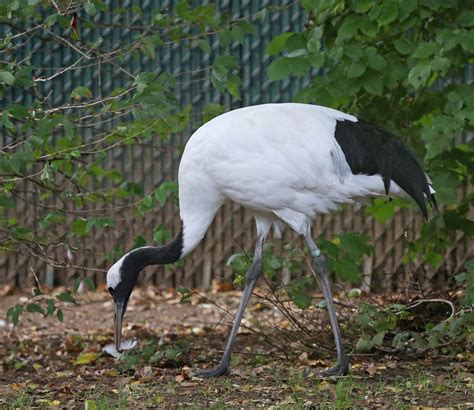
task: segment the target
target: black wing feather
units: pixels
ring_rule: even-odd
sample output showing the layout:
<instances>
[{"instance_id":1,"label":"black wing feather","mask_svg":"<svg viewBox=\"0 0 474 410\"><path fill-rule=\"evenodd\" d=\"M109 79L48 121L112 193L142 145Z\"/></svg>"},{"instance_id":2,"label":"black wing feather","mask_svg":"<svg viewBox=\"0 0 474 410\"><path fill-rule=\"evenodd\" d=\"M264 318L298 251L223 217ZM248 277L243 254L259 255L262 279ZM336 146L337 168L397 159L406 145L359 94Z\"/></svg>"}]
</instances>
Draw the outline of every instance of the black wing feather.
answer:
<instances>
[{"instance_id":1,"label":"black wing feather","mask_svg":"<svg viewBox=\"0 0 474 410\"><path fill-rule=\"evenodd\" d=\"M436 204L434 197L430 192L429 184L424 171L419 162L407 145L390 132L375 125L360 120L356 122L344 120L336 122L335 137L344 153L353 174L363 174L374 175L379 174L382 178L385 190L388 195L391 180L398 184L406 193L412 197L419 206L423 214L427 219L426 199L431 205Z\"/></svg>"}]
</instances>

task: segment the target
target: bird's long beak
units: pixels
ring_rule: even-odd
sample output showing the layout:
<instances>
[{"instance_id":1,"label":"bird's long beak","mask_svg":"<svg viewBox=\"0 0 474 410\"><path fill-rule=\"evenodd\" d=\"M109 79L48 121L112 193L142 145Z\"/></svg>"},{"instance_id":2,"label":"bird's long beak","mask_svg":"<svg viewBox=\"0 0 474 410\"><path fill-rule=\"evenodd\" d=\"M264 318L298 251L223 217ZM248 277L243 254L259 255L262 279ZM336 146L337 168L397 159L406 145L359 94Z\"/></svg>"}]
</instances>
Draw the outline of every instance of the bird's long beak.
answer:
<instances>
[{"instance_id":1,"label":"bird's long beak","mask_svg":"<svg viewBox=\"0 0 474 410\"><path fill-rule=\"evenodd\" d=\"M116 350L121 353L120 345L121 346L122 324L123 317L125 312L126 305L120 302L116 302L116 309L114 321L114 335Z\"/></svg>"}]
</instances>

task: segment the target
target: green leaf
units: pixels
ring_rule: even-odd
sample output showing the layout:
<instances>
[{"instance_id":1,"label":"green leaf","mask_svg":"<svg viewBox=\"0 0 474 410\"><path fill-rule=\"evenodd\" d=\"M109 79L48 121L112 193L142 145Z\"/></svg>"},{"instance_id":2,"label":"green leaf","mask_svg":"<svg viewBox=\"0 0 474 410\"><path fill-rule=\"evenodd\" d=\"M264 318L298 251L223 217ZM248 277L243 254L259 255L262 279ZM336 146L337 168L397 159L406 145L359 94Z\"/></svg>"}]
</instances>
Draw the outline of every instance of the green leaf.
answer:
<instances>
[{"instance_id":1,"label":"green leaf","mask_svg":"<svg viewBox=\"0 0 474 410\"><path fill-rule=\"evenodd\" d=\"M305 292L301 289L297 288L298 289L289 288L288 293L291 298L297 307L301 309L307 309L311 304L311 297Z\"/></svg>"},{"instance_id":2,"label":"green leaf","mask_svg":"<svg viewBox=\"0 0 474 410\"><path fill-rule=\"evenodd\" d=\"M13 85L15 79L12 73L7 71L0 71L0 82L2 82L8 85Z\"/></svg>"},{"instance_id":3,"label":"green leaf","mask_svg":"<svg viewBox=\"0 0 474 410\"><path fill-rule=\"evenodd\" d=\"M45 312L41 306L35 303L29 303L26 308L28 312L33 313L40 313L44 315L45 315Z\"/></svg>"},{"instance_id":4,"label":"green leaf","mask_svg":"<svg viewBox=\"0 0 474 410\"><path fill-rule=\"evenodd\" d=\"M367 56L367 60L370 67L375 70L378 71L385 69L387 65L385 58L381 55L377 54L372 54Z\"/></svg>"},{"instance_id":5,"label":"green leaf","mask_svg":"<svg viewBox=\"0 0 474 410\"><path fill-rule=\"evenodd\" d=\"M311 67L310 63L306 57L293 57L295 58L288 59L290 65L291 71L291 73L297 76L302 76L306 75Z\"/></svg>"},{"instance_id":6,"label":"green leaf","mask_svg":"<svg viewBox=\"0 0 474 410\"><path fill-rule=\"evenodd\" d=\"M0 194L0 207L11 209L15 208L15 202L10 198L4 195Z\"/></svg>"},{"instance_id":7,"label":"green leaf","mask_svg":"<svg viewBox=\"0 0 474 410\"><path fill-rule=\"evenodd\" d=\"M343 24L339 27L336 43L339 43L346 39L354 36L357 32L359 28L361 20L357 16L353 15L349 15L345 20Z\"/></svg>"},{"instance_id":8,"label":"green leaf","mask_svg":"<svg viewBox=\"0 0 474 410\"><path fill-rule=\"evenodd\" d=\"M473 10L465 11L467 10L462 10L459 15L455 21L455 23L461 26L467 27L471 27L474 26L474 12Z\"/></svg>"},{"instance_id":9,"label":"green leaf","mask_svg":"<svg viewBox=\"0 0 474 410\"><path fill-rule=\"evenodd\" d=\"M393 3L384 2L381 7L381 10L379 15L377 19L378 25L383 26L395 21L398 15L398 8L397 4Z\"/></svg>"},{"instance_id":10,"label":"green leaf","mask_svg":"<svg viewBox=\"0 0 474 410\"><path fill-rule=\"evenodd\" d=\"M373 344L372 339L369 335L365 334L361 336L355 347L356 351L359 352L368 352L373 348Z\"/></svg>"},{"instance_id":11,"label":"green leaf","mask_svg":"<svg viewBox=\"0 0 474 410\"><path fill-rule=\"evenodd\" d=\"M411 57L415 58L424 59L434 54L439 50L439 46L438 44L425 42L425 43L420 44L415 50L411 56Z\"/></svg>"},{"instance_id":12,"label":"green leaf","mask_svg":"<svg viewBox=\"0 0 474 410\"><path fill-rule=\"evenodd\" d=\"M162 244L166 242L172 238L172 236L170 232L166 229L164 225L160 225L156 227L155 227L153 231L153 238L154 242L158 244Z\"/></svg>"},{"instance_id":13,"label":"green leaf","mask_svg":"<svg viewBox=\"0 0 474 410\"><path fill-rule=\"evenodd\" d=\"M364 34L369 38L375 38L378 33L379 29L377 23L368 19L364 19L361 23L360 28L359 26L360 31Z\"/></svg>"},{"instance_id":14,"label":"green leaf","mask_svg":"<svg viewBox=\"0 0 474 410\"><path fill-rule=\"evenodd\" d=\"M62 292L58 295L55 297L59 300L63 302L76 304L76 302L74 298L70 292L66 291L65 291L63 292Z\"/></svg>"},{"instance_id":15,"label":"green leaf","mask_svg":"<svg viewBox=\"0 0 474 410\"><path fill-rule=\"evenodd\" d=\"M244 41L245 35L246 34L254 34L256 31L255 26L248 21L244 20L242 20L233 25L231 32L232 36L236 42L242 43Z\"/></svg>"},{"instance_id":16,"label":"green leaf","mask_svg":"<svg viewBox=\"0 0 474 410\"><path fill-rule=\"evenodd\" d=\"M96 14L96 9L94 3L93 3L89 1L84 5L84 9L88 15L93 16Z\"/></svg>"},{"instance_id":17,"label":"green leaf","mask_svg":"<svg viewBox=\"0 0 474 410\"><path fill-rule=\"evenodd\" d=\"M7 107L7 109L8 113L15 118L19 119L23 119L27 117L29 113L28 109L24 106L19 104L12 104Z\"/></svg>"},{"instance_id":18,"label":"green leaf","mask_svg":"<svg viewBox=\"0 0 474 410\"><path fill-rule=\"evenodd\" d=\"M46 302L47 302L47 306L46 315L51 317L56 309L56 307L53 299L47 299Z\"/></svg>"},{"instance_id":19,"label":"green leaf","mask_svg":"<svg viewBox=\"0 0 474 410\"><path fill-rule=\"evenodd\" d=\"M365 73L366 69L367 68L365 63L361 61L354 61L348 68L347 72L347 76L350 78L357 78L361 76Z\"/></svg>"},{"instance_id":20,"label":"green leaf","mask_svg":"<svg viewBox=\"0 0 474 410\"><path fill-rule=\"evenodd\" d=\"M226 263L226 266L230 266L234 271L240 274L245 274L245 273L250 266L251 262L247 256L248 255L246 255L242 253L238 253L230 256Z\"/></svg>"},{"instance_id":21,"label":"green leaf","mask_svg":"<svg viewBox=\"0 0 474 410\"><path fill-rule=\"evenodd\" d=\"M232 35L230 30L229 29L225 29L221 31L218 36L219 40L220 46L225 49L229 46L231 41L232 41Z\"/></svg>"},{"instance_id":22,"label":"green leaf","mask_svg":"<svg viewBox=\"0 0 474 410\"><path fill-rule=\"evenodd\" d=\"M184 303L190 299L192 297L193 293L192 289L185 287L179 287L175 290L181 295L180 303Z\"/></svg>"},{"instance_id":23,"label":"green leaf","mask_svg":"<svg viewBox=\"0 0 474 410\"><path fill-rule=\"evenodd\" d=\"M474 31L472 30L468 32L464 32L460 34L460 43L463 50L470 53L474 52L474 34L473 36Z\"/></svg>"},{"instance_id":24,"label":"green leaf","mask_svg":"<svg viewBox=\"0 0 474 410\"><path fill-rule=\"evenodd\" d=\"M441 57L439 58L435 58L431 63L433 71L440 72L444 75L445 74L446 74L451 67L451 60L445 57Z\"/></svg>"},{"instance_id":25,"label":"green leaf","mask_svg":"<svg viewBox=\"0 0 474 410\"><path fill-rule=\"evenodd\" d=\"M320 68L324 65L325 61L325 57L324 54L318 53L316 54L308 54L307 59L310 63L312 67L316 68Z\"/></svg>"},{"instance_id":26,"label":"green leaf","mask_svg":"<svg viewBox=\"0 0 474 410\"><path fill-rule=\"evenodd\" d=\"M349 45L344 47L344 54L348 56L351 59L356 61L361 59L364 55L364 51L363 51L362 47L355 45Z\"/></svg>"},{"instance_id":27,"label":"green leaf","mask_svg":"<svg viewBox=\"0 0 474 410\"><path fill-rule=\"evenodd\" d=\"M358 13L364 14L368 12L374 5L374 0L359 0L355 2L354 3L355 11Z\"/></svg>"},{"instance_id":28,"label":"green leaf","mask_svg":"<svg viewBox=\"0 0 474 410\"><path fill-rule=\"evenodd\" d=\"M405 36L394 41L394 45L396 50L401 54L404 55L408 55L412 53L415 48L415 45L407 38Z\"/></svg>"},{"instance_id":29,"label":"green leaf","mask_svg":"<svg viewBox=\"0 0 474 410\"><path fill-rule=\"evenodd\" d=\"M233 74L229 74L228 79L225 85L227 90L235 99L239 100L240 98L240 94L239 87L242 82L240 78L237 76Z\"/></svg>"},{"instance_id":30,"label":"green leaf","mask_svg":"<svg viewBox=\"0 0 474 410\"><path fill-rule=\"evenodd\" d=\"M371 344L374 346L381 346L383 343L385 335L386 335L386 331L379 331L372 339Z\"/></svg>"},{"instance_id":31,"label":"green leaf","mask_svg":"<svg viewBox=\"0 0 474 410\"><path fill-rule=\"evenodd\" d=\"M57 312L57 319L61 322L63 322L63 311L60 309L58 309Z\"/></svg>"},{"instance_id":32,"label":"green leaf","mask_svg":"<svg viewBox=\"0 0 474 410\"><path fill-rule=\"evenodd\" d=\"M305 49L296 49L298 50L294 50L287 54L287 57L290 58L294 58L304 56L308 54L307 50Z\"/></svg>"},{"instance_id":33,"label":"green leaf","mask_svg":"<svg viewBox=\"0 0 474 410\"><path fill-rule=\"evenodd\" d=\"M223 65L214 65L212 69L212 74L218 81L225 82L227 79L228 73L229 71L227 67Z\"/></svg>"},{"instance_id":34,"label":"green leaf","mask_svg":"<svg viewBox=\"0 0 474 410\"><path fill-rule=\"evenodd\" d=\"M286 32L288 33L284 33L280 34L272 39L268 45L266 50L266 54L269 55L273 55L278 53L284 50L286 45L287 40L295 34L291 32Z\"/></svg>"},{"instance_id":35,"label":"green leaf","mask_svg":"<svg viewBox=\"0 0 474 410\"><path fill-rule=\"evenodd\" d=\"M134 242L132 248L133 249L140 247L145 246L147 242L146 238L142 235L140 235L134 238Z\"/></svg>"},{"instance_id":36,"label":"green leaf","mask_svg":"<svg viewBox=\"0 0 474 410\"><path fill-rule=\"evenodd\" d=\"M269 67L268 70L269 79L272 81L277 81L282 80L289 76L291 72L291 67L287 58L285 57L280 57L272 62Z\"/></svg>"},{"instance_id":37,"label":"green leaf","mask_svg":"<svg viewBox=\"0 0 474 410\"><path fill-rule=\"evenodd\" d=\"M172 195L177 194L178 190L178 185L176 181L165 181L157 188L154 195L155 198L159 203L162 208L165 204L168 198Z\"/></svg>"},{"instance_id":38,"label":"green leaf","mask_svg":"<svg viewBox=\"0 0 474 410\"><path fill-rule=\"evenodd\" d=\"M354 261L349 258L343 258L345 259L335 260L332 264L334 269L337 274L337 276L344 280L349 282L352 284L356 284L360 281L361 273L358 267L354 262Z\"/></svg>"},{"instance_id":39,"label":"green leaf","mask_svg":"<svg viewBox=\"0 0 474 410\"><path fill-rule=\"evenodd\" d=\"M16 305L8 309L6 316L13 324L15 326L18 324L20 315L23 313L23 309L24 309L23 305L19 304Z\"/></svg>"},{"instance_id":40,"label":"green leaf","mask_svg":"<svg viewBox=\"0 0 474 410\"><path fill-rule=\"evenodd\" d=\"M383 92L383 85L382 80L377 76L371 75L369 76L364 78L363 88L369 93L372 94L381 96Z\"/></svg>"},{"instance_id":41,"label":"green leaf","mask_svg":"<svg viewBox=\"0 0 474 410\"><path fill-rule=\"evenodd\" d=\"M426 63L420 63L413 67L410 71L408 75L408 80L410 84L412 84L415 89L418 89L425 85L431 73L431 65Z\"/></svg>"},{"instance_id":42,"label":"green leaf","mask_svg":"<svg viewBox=\"0 0 474 410\"><path fill-rule=\"evenodd\" d=\"M209 103L204 107L203 112L203 123L207 122L226 111L226 109L223 105L215 103Z\"/></svg>"},{"instance_id":43,"label":"green leaf","mask_svg":"<svg viewBox=\"0 0 474 410\"><path fill-rule=\"evenodd\" d=\"M85 229L86 233L87 233L91 232L93 228L98 228L111 227L115 226L115 224L111 217L94 217L89 219L88 218Z\"/></svg>"},{"instance_id":44,"label":"green leaf","mask_svg":"<svg viewBox=\"0 0 474 410\"><path fill-rule=\"evenodd\" d=\"M83 218L81 218L73 221L71 225L71 231L75 234L79 235L80 236L86 236L88 232L87 229L87 220Z\"/></svg>"},{"instance_id":45,"label":"green leaf","mask_svg":"<svg viewBox=\"0 0 474 410\"><path fill-rule=\"evenodd\" d=\"M89 290L95 292L96 290L95 284L94 283L90 277L86 276L85 275L82 279L83 283L85 283Z\"/></svg>"},{"instance_id":46,"label":"green leaf","mask_svg":"<svg viewBox=\"0 0 474 410\"><path fill-rule=\"evenodd\" d=\"M306 45L307 48L310 53L316 53L320 51L321 47L321 40L323 33L323 27L315 27L310 33L309 38Z\"/></svg>"},{"instance_id":47,"label":"green leaf","mask_svg":"<svg viewBox=\"0 0 474 410\"><path fill-rule=\"evenodd\" d=\"M90 89L86 87L80 86L73 89L73 91L71 93L71 98L78 100L82 98L90 98L92 97L92 93Z\"/></svg>"},{"instance_id":48,"label":"green leaf","mask_svg":"<svg viewBox=\"0 0 474 410\"><path fill-rule=\"evenodd\" d=\"M198 43L199 47L203 52L207 53L211 53L211 48L210 44L208 40L200 40Z\"/></svg>"},{"instance_id":49,"label":"green leaf","mask_svg":"<svg viewBox=\"0 0 474 410\"><path fill-rule=\"evenodd\" d=\"M395 207L393 203L384 198L374 198L371 206L366 206L364 210L365 214L370 215L374 217L379 221L383 223L390 219L394 216L395 212Z\"/></svg>"}]
</instances>

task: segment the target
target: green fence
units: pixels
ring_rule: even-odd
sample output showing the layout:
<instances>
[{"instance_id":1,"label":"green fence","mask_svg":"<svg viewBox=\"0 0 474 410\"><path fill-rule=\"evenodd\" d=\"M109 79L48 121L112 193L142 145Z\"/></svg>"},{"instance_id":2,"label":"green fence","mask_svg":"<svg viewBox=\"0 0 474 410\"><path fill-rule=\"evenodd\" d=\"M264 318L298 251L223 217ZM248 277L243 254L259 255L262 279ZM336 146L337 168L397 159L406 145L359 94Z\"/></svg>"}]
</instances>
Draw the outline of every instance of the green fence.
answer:
<instances>
[{"instance_id":1,"label":"green fence","mask_svg":"<svg viewBox=\"0 0 474 410\"><path fill-rule=\"evenodd\" d=\"M157 50L155 57L124 55L119 65L115 60L95 59L74 48L74 44L55 43L49 48L47 38L61 34L58 30L43 34L45 41L29 41L13 55L3 52L2 59L30 59L36 68L33 74L36 78L52 78L38 85L51 108L65 103L72 90L79 85L88 87L95 97L107 95L114 89L130 84L134 76L144 71L167 72L177 79L176 95L183 106L191 104L195 113L200 113L205 105L215 101L229 109L261 103L291 101L296 92L306 83L304 79L290 79L278 82L270 82L266 73L271 59L265 54L267 43L281 32L301 30L307 18L298 2L287 0L279 1L269 0L249 1L222 0L214 2L220 11L228 13L231 18L252 21L256 28L255 34L247 35L243 43L231 45L231 53L239 59L242 99L237 101L217 91L211 84L211 66L218 49L217 38L210 37L210 53L189 46L189 42L171 43ZM234 205L226 204L216 217L204 241L186 260L183 266L167 270L163 268L149 268L141 277L142 281L165 285L210 286L212 280L231 279L232 273L224 262L234 252L252 248L255 230L251 216ZM327 237L346 229L367 232L375 241L375 255L367 260L364 268L374 287L380 289L393 289L401 282L409 283L415 279L412 274L415 268L408 270L401 264L406 244L416 237L422 219L414 212L405 209L383 226L357 209L348 208L334 215L317 218L316 232ZM188 131L166 143L154 136L148 145L129 146L108 156L108 160L121 170L129 179L141 185L147 193L164 180L176 178L179 158L175 150L163 149L184 143L201 121L197 114ZM107 266L100 259L115 243L128 250L132 246L134 237L142 235L150 240L153 227L162 224L178 229L175 205L168 204L159 212L138 217L132 213L124 213L122 223L111 232L98 234L85 246L90 252L71 256L75 265L94 264L102 269ZM42 283L53 284L69 283L79 270L55 268L27 254L10 253L0 255L0 283L32 284L34 271ZM114 12L102 12L96 18L97 28L88 29L84 15L79 16L79 30L82 42L100 45L114 53L120 43L133 41L134 35L133 25L139 25L140 21L132 21L132 12L123 14L120 21L131 28L114 27ZM175 1L114 1L108 3L111 10L120 7L128 11L138 6L144 14L157 12L168 13L177 5ZM452 272L464 263L468 253L462 235L455 239L445 257ZM31 105L34 95L13 92L4 101ZM33 195L28 209L16 209L34 226L37 222L34 216L35 199ZM432 285L444 282L445 264L439 270L429 273ZM99 282L105 282L103 274L89 272ZM11 29L7 26L0 26L0 35L4 35ZM63 250L56 250L56 258L67 258ZM297 241L296 237L287 231L284 239ZM211 3L208 1L192 1L193 6ZM74 66L61 74L61 67ZM270 10L265 16L261 12L263 8Z\"/></svg>"}]
</instances>

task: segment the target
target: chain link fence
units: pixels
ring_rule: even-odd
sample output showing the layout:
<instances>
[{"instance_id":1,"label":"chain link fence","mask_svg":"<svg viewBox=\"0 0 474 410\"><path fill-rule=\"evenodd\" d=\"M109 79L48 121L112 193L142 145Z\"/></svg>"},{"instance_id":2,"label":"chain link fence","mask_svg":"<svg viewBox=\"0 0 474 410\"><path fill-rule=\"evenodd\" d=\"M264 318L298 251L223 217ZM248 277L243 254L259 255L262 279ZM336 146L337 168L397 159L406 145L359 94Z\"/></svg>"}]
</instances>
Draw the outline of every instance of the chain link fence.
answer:
<instances>
[{"instance_id":1,"label":"chain link fence","mask_svg":"<svg viewBox=\"0 0 474 410\"><path fill-rule=\"evenodd\" d=\"M207 52L178 43L170 43L157 50L155 59L141 56L139 62L131 55L124 55L119 67L115 60L94 60L56 42L50 49L35 41L18 51L14 58L21 59L31 55L36 77L49 77L60 67L76 65L78 69L72 69L40 85L52 108L65 103L65 99L77 85L86 86L97 96L108 95L112 90L130 83L132 77L144 71L171 73L178 81L177 96L183 106L191 104L195 113L200 113L206 104L213 102L222 104L229 109L270 102L289 102L308 79L290 79L279 82L270 82L266 73L271 59L264 53L271 38L282 32L302 30L306 17L298 2L265 0L255 1L220 0L215 3L221 12L227 12L232 19L253 19L257 33L246 36L244 44L232 46L231 52L240 62L241 89L242 99L238 102L216 91L210 82L213 59L219 47L217 38L210 37L211 52ZM473 245L461 233L453 238L452 246L447 250L443 264L435 270L420 264L403 264L403 258L408 242L415 240L423 219L415 210L400 210L392 220L382 224L365 215L362 209L348 207L336 214L320 216L315 224L314 236L329 238L342 231L366 233L372 238L375 249L374 255L364 261L365 283L373 289L389 291L416 287L433 288L446 285L448 276L458 273L466 260L474 255ZM225 262L231 254L244 250L251 253L255 239L255 228L251 215L234 204L225 204L218 213L203 242L182 264L171 267L148 267L140 278L141 282L170 286L210 287L213 279L220 281L232 279L232 272ZM157 135L143 144L128 147L107 154L107 160L120 170L130 180L142 186L145 192L152 192L164 180L176 179L179 162L176 146L182 145L202 122L201 117L195 116L188 131L165 143ZM178 209L169 202L161 210L138 217L129 209L124 209L119 226L88 238L84 247L90 251L72 256L76 266L95 264L99 269L108 267L101 259L116 243L126 249L130 249L136 236L142 235L150 241L154 227L163 224L175 235L179 228ZM0 253L0 283L32 284L36 275L42 283L53 284L71 283L72 279L82 273L80 270L55 268L29 254L14 253ZM114 13L104 12L95 19L96 28L80 28L81 39L115 50L116 44L133 42L133 28L114 27ZM166 12L174 8L176 1L113 1L109 2L110 9L140 7L144 14L159 10ZM35 201L40 200L33 195L15 212L25 215L31 226L35 226ZM30 104L34 96L26 94L11 94L10 101L21 104ZM263 20L253 18L259 11L268 6L279 6L279 11L271 13ZM282 241L301 241L288 228ZM105 282L105 274L88 272L99 284ZM55 256L60 259L66 257L65 249L58 247ZM467 72L467 79L472 81L472 72ZM193 1L194 5L210 3Z\"/></svg>"}]
</instances>

